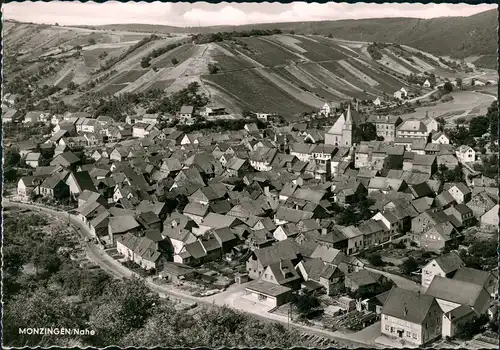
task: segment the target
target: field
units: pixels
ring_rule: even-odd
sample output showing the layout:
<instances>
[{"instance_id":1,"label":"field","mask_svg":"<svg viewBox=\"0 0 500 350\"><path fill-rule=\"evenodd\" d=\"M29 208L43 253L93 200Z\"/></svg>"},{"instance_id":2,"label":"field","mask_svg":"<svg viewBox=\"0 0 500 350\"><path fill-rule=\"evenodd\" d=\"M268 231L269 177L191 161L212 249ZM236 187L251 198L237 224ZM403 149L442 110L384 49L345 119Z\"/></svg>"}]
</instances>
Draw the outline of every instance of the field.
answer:
<instances>
[{"instance_id":1,"label":"field","mask_svg":"<svg viewBox=\"0 0 500 350\"><path fill-rule=\"evenodd\" d=\"M495 99L495 97L486 94L478 93L471 91L455 91L450 94L455 100L433 106L416 108L416 112L409 114L407 114L400 116L404 119L414 118L421 119L425 118L426 111L428 111L429 116L436 117L443 116L448 122L463 117L467 117L471 118L480 115L485 115L488 108Z\"/></svg>"},{"instance_id":2,"label":"field","mask_svg":"<svg viewBox=\"0 0 500 350\"><path fill-rule=\"evenodd\" d=\"M104 89L98 91L101 93L105 95L111 95L116 93L128 86L128 84L109 84L111 85L107 85Z\"/></svg>"},{"instance_id":3,"label":"field","mask_svg":"<svg viewBox=\"0 0 500 350\"><path fill-rule=\"evenodd\" d=\"M203 76L203 79L212 82L221 87L234 98L244 104L249 108L258 112L268 113L279 112L285 113L285 116L295 115L303 111L312 110L312 107L294 99L282 90L278 89L271 83L253 70L247 70L234 73L229 73L218 75L213 75ZM245 84L240 83L245 80ZM254 109L261 108L258 110Z\"/></svg>"},{"instance_id":4,"label":"field","mask_svg":"<svg viewBox=\"0 0 500 350\"><path fill-rule=\"evenodd\" d=\"M294 37L299 40L295 45L299 46L301 48L306 51L301 54L310 60L318 62L325 61L345 59L347 57L341 52L333 48L333 43L328 45L314 41L312 41L316 39L309 39L305 37Z\"/></svg>"},{"instance_id":5,"label":"field","mask_svg":"<svg viewBox=\"0 0 500 350\"><path fill-rule=\"evenodd\" d=\"M151 66L157 68L166 68L173 67L172 59L175 57L180 64L189 58L195 53L197 49L194 45L190 44L186 44L178 47L158 57L151 61Z\"/></svg>"},{"instance_id":6,"label":"field","mask_svg":"<svg viewBox=\"0 0 500 350\"><path fill-rule=\"evenodd\" d=\"M230 56L221 54L212 57L217 63L220 72L225 72L246 69L255 67L255 65L237 56Z\"/></svg>"},{"instance_id":7,"label":"field","mask_svg":"<svg viewBox=\"0 0 500 350\"><path fill-rule=\"evenodd\" d=\"M118 77L118 78L113 80L111 84L121 84L133 82L140 78L142 76L148 71L146 70L131 70L125 72Z\"/></svg>"},{"instance_id":8,"label":"field","mask_svg":"<svg viewBox=\"0 0 500 350\"><path fill-rule=\"evenodd\" d=\"M175 80L167 80L163 81L157 81L152 84L147 90L152 90L156 89L163 90L170 86L174 81Z\"/></svg>"},{"instance_id":9,"label":"field","mask_svg":"<svg viewBox=\"0 0 500 350\"><path fill-rule=\"evenodd\" d=\"M272 67L280 65L285 65L290 63L290 61L296 61L300 59L298 56L288 51L283 49L278 45L257 37L251 38L240 38L239 40L247 45L248 49L241 47L238 49L244 54L261 64L267 67Z\"/></svg>"}]
</instances>

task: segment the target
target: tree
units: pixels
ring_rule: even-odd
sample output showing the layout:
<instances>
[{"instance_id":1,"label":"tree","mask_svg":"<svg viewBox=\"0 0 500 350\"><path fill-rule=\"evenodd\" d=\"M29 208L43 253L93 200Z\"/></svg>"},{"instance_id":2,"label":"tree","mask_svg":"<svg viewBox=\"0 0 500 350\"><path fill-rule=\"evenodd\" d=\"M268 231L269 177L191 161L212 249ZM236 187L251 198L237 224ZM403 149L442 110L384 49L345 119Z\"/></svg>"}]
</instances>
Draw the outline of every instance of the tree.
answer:
<instances>
[{"instance_id":1,"label":"tree","mask_svg":"<svg viewBox=\"0 0 500 350\"><path fill-rule=\"evenodd\" d=\"M488 317L485 313L479 316L475 316L463 323L457 325L456 330L455 336L460 339L467 340L471 339L475 335L483 332L488 321Z\"/></svg>"},{"instance_id":2,"label":"tree","mask_svg":"<svg viewBox=\"0 0 500 350\"><path fill-rule=\"evenodd\" d=\"M11 147L12 148L9 148L5 154L4 161L4 166L7 167L17 166L20 162L21 158L20 154L18 150Z\"/></svg>"},{"instance_id":3,"label":"tree","mask_svg":"<svg viewBox=\"0 0 500 350\"><path fill-rule=\"evenodd\" d=\"M90 45L94 45L96 44L96 40L93 38L89 38L88 40L88 44Z\"/></svg>"},{"instance_id":4,"label":"tree","mask_svg":"<svg viewBox=\"0 0 500 350\"><path fill-rule=\"evenodd\" d=\"M215 74L219 71L219 67L217 65L210 63L208 65L208 69L210 74Z\"/></svg>"},{"instance_id":5,"label":"tree","mask_svg":"<svg viewBox=\"0 0 500 350\"><path fill-rule=\"evenodd\" d=\"M404 274L409 275L413 272L415 272L418 268L418 264L416 260L412 257L408 257L410 258L405 259L401 265L401 269Z\"/></svg>"},{"instance_id":6,"label":"tree","mask_svg":"<svg viewBox=\"0 0 500 350\"><path fill-rule=\"evenodd\" d=\"M448 81L444 83L443 88L445 92L449 93L453 91L453 85L451 84L452 83Z\"/></svg>"},{"instance_id":7,"label":"tree","mask_svg":"<svg viewBox=\"0 0 500 350\"><path fill-rule=\"evenodd\" d=\"M469 131L473 137L480 137L484 134L489 132L490 128L490 120L488 117L484 116L479 116L475 118L470 120L469 125Z\"/></svg>"},{"instance_id":8,"label":"tree","mask_svg":"<svg viewBox=\"0 0 500 350\"><path fill-rule=\"evenodd\" d=\"M81 51L82 50L82 46L81 45L78 45L74 46L74 49L77 51Z\"/></svg>"},{"instance_id":9,"label":"tree","mask_svg":"<svg viewBox=\"0 0 500 350\"><path fill-rule=\"evenodd\" d=\"M371 265L372 264L374 266L382 266L384 263L380 254L378 253L372 253L374 254L370 254L367 258Z\"/></svg>"},{"instance_id":10,"label":"tree","mask_svg":"<svg viewBox=\"0 0 500 350\"><path fill-rule=\"evenodd\" d=\"M494 307L496 308L493 308L493 314L489 324L490 329L494 332L498 332L498 321L499 317L498 312L498 307Z\"/></svg>"},{"instance_id":11,"label":"tree","mask_svg":"<svg viewBox=\"0 0 500 350\"><path fill-rule=\"evenodd\" d=\"M438 124L438 131L444 132L442 131L444 131L444 127L446 124L446 122L443 117L439 117L435 119Z\"/></svg>"},{"instance_id":12,"label":"tree","mask_svg":"<svg viewBox=\"0 0 500 350\"><path fill-rule=\"evenodd\" d=\"M173 65L177 65L179 62L174 56L171 60L171 62Z\"/></svg>"},{"instance_id":13,"label":"tree","mask_svg":"<svg viewBox=\"0 0 500 350\"><path fill-rule=\"evenodd\" d=\"M376 126L372 123L365 123L360 125L354 129L354 138L356 143L360 143L362 141L370 141L375 140L377 139L377 135Z\"/></svg>"},{"instance_id":14,"label":"tree","mask_svg":"<svg viewBox=\"0 0 500 350\"><path fill-rule=\"evenodd\" d=\"M463 82L462 78L456 78L456 81L457 87L461 89L462 87Z\"/></svg>"}]
</instances>

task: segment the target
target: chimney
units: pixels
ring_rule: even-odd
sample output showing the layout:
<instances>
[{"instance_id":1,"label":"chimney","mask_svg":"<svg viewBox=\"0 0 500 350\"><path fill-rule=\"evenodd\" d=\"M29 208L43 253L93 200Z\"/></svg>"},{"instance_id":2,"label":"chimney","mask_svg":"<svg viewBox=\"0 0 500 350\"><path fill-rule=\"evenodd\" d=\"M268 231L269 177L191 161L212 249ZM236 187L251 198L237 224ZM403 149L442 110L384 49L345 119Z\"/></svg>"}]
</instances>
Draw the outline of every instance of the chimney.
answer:
<instances>
[{"instance_id":1,"label":"chimney","mask_svg":"<svg viewBox=\"0 0 500 350\"><path fill-rule=\"evenodd\" d=\"M405 304L404 311L404 316L407 316L408 312L408 309Z\"/></svg>"},{"instance_id":2,"label":"chimney","mask_svg":"<svg viewBox=\"0 0 500 350\"><path fill-rule=\"evenodd\" d=\"M426 118L428 118L428 111L426 111Z\"/></svg>"}]
</instances>

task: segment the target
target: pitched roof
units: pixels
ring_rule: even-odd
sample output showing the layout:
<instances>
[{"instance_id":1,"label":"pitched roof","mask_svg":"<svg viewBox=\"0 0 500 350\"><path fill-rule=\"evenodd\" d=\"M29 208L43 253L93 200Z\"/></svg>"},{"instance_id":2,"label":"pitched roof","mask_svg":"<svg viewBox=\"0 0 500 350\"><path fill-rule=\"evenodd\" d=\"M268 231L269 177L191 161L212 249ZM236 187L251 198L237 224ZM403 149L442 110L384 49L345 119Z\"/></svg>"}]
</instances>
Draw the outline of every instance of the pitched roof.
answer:
<instances>
[{"instance_id":1,"label":"pitched roof","mask_svg":"<svg viewBox=\"0 0 500 350\"><path fill-rule=\"evenodd\" d=\"M313 217L313 213L300 210L293 209L282 206L280 206L276 214L276 218L280 220L285 220L285 221L298 223L300 221L312 218Z\"/></svg>"},{"instance_id":2,"label":"pitched roof","mask_svg":"<svg viewBox=\"0 0 500 350\"><path fill-rule=\"evenodd\" d=\"M382 314L390 316L420 325L424 322L430 308L435 301L434 297L409 290L398 288L393 288L389 293L381 312Z\"/></svg>"},{"instance_id":3,"label":"pitched roof","mask_svg":"<svg viewBox=\"0 0 500 350\"><path fill-rule=\"evenodd\" d=\"M127 215L123 215L125 216L114 217L110 217L109 222L109 227L112 233L116 234L117 233L123 233L138 227L140 226L133 216Z\"/></svg>"},{"instance_id":4,"label":"pitched roof","mask_svg":"<svg viewBox=\"0 0 500 350\"><path fill-rule=\"evenodd\" d=\"M297 258L297 245L293 240L287 239L275 243L271 246L255 250L254 253L257 258L260 262L264 268L281 260L293 260Z\"/></svg>"},{"instance_id":5,"label":"pitched roof","mask_svg":"<svg viewBox=\"0 0 500 350\"><path fill-rule=\"evenodd\" d=\"M484 290L483 286L448 278L437 276L435 276L424 294L444 300L472 307L475 307L481 294L482 294Z\"/></svg>"},{"instance_id":6,"label":"pitched roof","mask_svg":"<svg viewBox=\"0 0 500 350\"><path fill-rule=\"evenodd\" d=\"M435 263L437 263L441 268L444 272L446 274L455 271L461 267L464 266L464 263L457 253L453 252L446 254L438 257L434 259Z\"/></svg>"},{"instance_id":7,"label":"pitched roof","mask_svg":"<svg viewBox=\"0 0 500 350\"><path fill-rule=\"evenodd\" d=\"M467 267L460 267L454 275L452 279L464 282L466 282L486 287L486 281L492 276L496 277L490 272L488 271L479 270Z\"/></svg>"}]
</instances>

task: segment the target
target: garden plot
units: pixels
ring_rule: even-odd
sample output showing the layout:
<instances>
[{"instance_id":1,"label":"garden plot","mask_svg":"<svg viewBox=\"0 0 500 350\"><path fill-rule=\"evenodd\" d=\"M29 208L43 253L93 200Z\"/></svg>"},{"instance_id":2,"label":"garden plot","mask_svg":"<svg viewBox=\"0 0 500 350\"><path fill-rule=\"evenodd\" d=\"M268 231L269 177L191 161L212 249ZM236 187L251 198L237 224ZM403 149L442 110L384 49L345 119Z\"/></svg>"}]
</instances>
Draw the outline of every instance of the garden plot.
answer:
<instances>
[{"instance_id":1,"label":"garden plot","mask_svg":"<svg viewBox=\"0 0 500 350\"><path fill-rule=\"evenodd\" d=\"M432 71L436 69L435 67L431 65L419 58L415 56L412 56L411 58L415 63L416 65L420 66L423 71Z\"/></svg>"},{"instance_id":2,"label":"garden plot","mask_svg":"<svg viewBox=\"0 0 500 350\"><path fill-rule=\"evenodd\" d=\"M394 91L398 90L403 86L408 86L408 84L400 81L389 74L375 69L371 66L358 59L349 59L349 63L354 67L365 74L374 78L377 82L380 88L385 92L390 94Z\"/></svg>"},{"instance_id":3,"label":"garden plot","mask_svg":"<svg viewBox=\"0 0 500 350\"><path fill-rule=\"evenodd\" d=\"M392 52L388 49L385 49L385 54L391 59L395 62L409 71L415 74L421 73L421 71L413 66L413 64L408 61L407 61L402 57L398 57Z\"/></svg>"},{"instance_id":4,"label":"garden plot","mask_svg":"<svg viewBox=\"0 0 500 350\"><path fill-rule=\"evenodd\" d=\"M339 50L332 48L333 44L329 44L321 43L316 40L312 39L308 37L300 37L306 39L297 44L307 52L302 55L306 57L310 60L318 62L324 61L339 60L345 59L346 55Z\"/></svg>"},{"instance_id":5,"label":"garden plot","mask_svg":"<svg viewBox=\"0 0 500 350\"><path fill-rule=\"evenodd\" d=\"M174 81L175 80L166 80L162 81L157 81L150 85L147 89L148 90L153 90L158 89L163 91L164 90L170 86Z\"/></svg>"},{"instance_id":6,"label":"garden plot","mask_svg":"<svg viewBox=\"0 0 500 350\"><path fill-rule=\"evenodd\" d=\"M127 84L109 84L104 88L99 91L99 92L103 94L110 95L115 94L126 88L129 85Z\"/></svg>"},{"instance_id":7,"label":"garden plot","mask_svg":"<svg viewBox=\"0 0 500 350\"><path fill-rule=\"evenodd\" d=\"M66 69L68 70L64 71L62 75L54 82L54 86L61 88L65 88L72 80L74 76L74 73L73 69Z\"/></svg>"}]
</instances>

